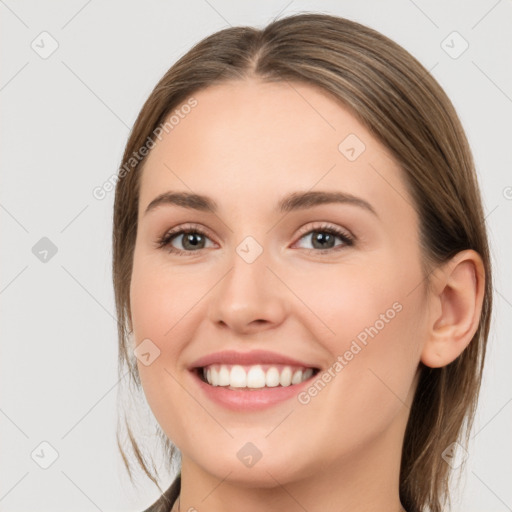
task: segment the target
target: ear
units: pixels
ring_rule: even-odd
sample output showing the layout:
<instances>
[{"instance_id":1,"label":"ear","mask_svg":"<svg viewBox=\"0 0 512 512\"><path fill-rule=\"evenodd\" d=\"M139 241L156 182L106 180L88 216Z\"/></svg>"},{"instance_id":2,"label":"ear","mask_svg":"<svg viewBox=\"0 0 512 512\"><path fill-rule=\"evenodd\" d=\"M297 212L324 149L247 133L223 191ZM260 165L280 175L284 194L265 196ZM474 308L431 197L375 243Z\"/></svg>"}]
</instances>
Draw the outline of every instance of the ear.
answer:
<instances>
[{"instance_id":1,"label":"ear","mask_svg":"<svg viewBox=\"0 0 512 512\"><path fill-rule=\"evenodd\" d=\"M431 298L430 303L433 307L429 308L429 331L421 355L421 360L426 366L434 368L446 366L457 358L469 344L478 328L483 301L485 280L485 272L482 260L479 254L473 250L465 250L460 252L433 273Z\"/></svg>"}]
</instances>

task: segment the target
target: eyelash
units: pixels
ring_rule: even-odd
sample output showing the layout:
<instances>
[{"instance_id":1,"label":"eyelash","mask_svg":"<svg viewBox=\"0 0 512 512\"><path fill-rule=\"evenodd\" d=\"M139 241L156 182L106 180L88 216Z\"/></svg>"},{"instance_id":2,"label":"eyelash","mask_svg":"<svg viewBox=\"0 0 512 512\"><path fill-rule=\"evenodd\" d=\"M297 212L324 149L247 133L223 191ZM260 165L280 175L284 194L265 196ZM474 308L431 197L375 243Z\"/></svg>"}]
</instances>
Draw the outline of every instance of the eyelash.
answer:
<instances>
[{"instance_id":1,"label":"eyelash","mask_svg":"<svg viewBox=\"0 0 512 512\"><path fill-rule=\"evenodd\" d=\"M184 251L171 246L172 240L179 235L198 234L207 238L210 238L204 230L198 226L190 225L168 232L158 239L156 243L157 248L162 249L167 248L170 253L187 256L192 256L193 254L201 251L201 249L194 251ZM304 249L308 252L318 254L328 254L348 246L353 246L355 241L354 237L334 226L327 224L323 224L309 229L301 233L298 239L299 240L310 234L315 232L326 233L338 237L343 241L343 245L327 249Z\"/></svg>"}]
</instances>

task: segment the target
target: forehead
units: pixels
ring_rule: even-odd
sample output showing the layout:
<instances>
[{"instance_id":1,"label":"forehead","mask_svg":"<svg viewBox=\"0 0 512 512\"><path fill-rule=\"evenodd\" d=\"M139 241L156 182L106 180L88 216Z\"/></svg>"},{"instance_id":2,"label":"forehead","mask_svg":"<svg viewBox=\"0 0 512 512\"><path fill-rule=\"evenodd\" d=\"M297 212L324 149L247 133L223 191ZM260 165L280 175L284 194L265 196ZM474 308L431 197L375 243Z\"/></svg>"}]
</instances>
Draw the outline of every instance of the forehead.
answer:
<instances>
[{"instance_id":1,"label":"forehead","mask_svg":"<svg viewBox=\"0 0 512 512\"><path fill-rule=\"evenodd\" d=\"M267 83L257 80L243 80L214 85L192 94L196 106L184 109L182 105L191 104L188 98L173 110L173 127L164 133L146 159L141 181L139 209L140 214L157 194L171 190L193 192L218 198L221 209L223 200L234 201L248 208L260 206L263 199L275 203L289 191L318 189L325 190L340 190L378 202L392 201L406 194L399 167L389 152L343 104L318 87L297 82L277 82Z\"/></svg>"}]
</instances>

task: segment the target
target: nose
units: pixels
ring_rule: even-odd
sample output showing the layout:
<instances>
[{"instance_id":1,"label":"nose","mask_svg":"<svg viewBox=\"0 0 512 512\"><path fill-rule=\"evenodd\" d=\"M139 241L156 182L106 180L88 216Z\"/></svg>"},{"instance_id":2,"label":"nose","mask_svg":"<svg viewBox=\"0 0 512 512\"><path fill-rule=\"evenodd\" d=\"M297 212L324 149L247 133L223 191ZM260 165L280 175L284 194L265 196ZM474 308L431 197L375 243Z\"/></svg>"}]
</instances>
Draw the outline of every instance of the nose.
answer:
<instances>
[{"instance_id":1,"label":"nose","mask_svg":"<svg viewBox=\"0 0 512 512\"><path fill-rule=\"evenodd\" d=\"M277 276L278 270L265 250L253 262L241 251L233 254L230 261L231 267L211 293L208 316L210 320L218 326L231 329L239 334L247 334L275 327L282 323L287 314L290 303L289 291Z\"/></svg>"}]
</instances>

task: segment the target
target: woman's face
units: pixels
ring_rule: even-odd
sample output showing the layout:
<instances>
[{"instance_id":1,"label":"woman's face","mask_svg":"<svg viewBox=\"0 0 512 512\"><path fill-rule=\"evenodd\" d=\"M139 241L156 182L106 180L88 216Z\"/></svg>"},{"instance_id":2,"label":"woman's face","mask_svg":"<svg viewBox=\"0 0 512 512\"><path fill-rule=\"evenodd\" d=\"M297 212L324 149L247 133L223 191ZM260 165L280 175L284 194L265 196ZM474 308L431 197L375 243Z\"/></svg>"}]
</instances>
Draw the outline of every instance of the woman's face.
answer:
<instances>
[{"instance_id":1,"label":"woman's face","mask_svg":"<svg viewBox=\"0 0 512 512\"><path fill-rule=\"evenodd\" d=\"M332 467L383 471L376 458L396 471L426 331L426 299L420 261L418 220L400 170L390 154L353 115L324 92L309 85L294 83L267 83L251 80L213 86L193 95L197 103L191 108L179 108L172 127L156 144L148 156L141 179L137 234L130 294L134 338L139 372L147 400L161 427L182 452L183 462L217 477L259 486L282 484ZM152 201L165 192L207 196L217 210L202 207L202 200L161 201L146 211ZM221 381L215 386L202 381L196 368L208 365ZM163 248L157 242L172 230L174 235ZM337 202L320 194L339 194ZM320 370L311 376L308 368Z\"/></svg>"}]
</instances>

